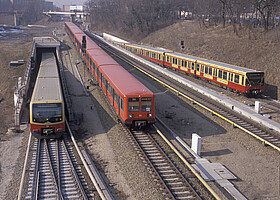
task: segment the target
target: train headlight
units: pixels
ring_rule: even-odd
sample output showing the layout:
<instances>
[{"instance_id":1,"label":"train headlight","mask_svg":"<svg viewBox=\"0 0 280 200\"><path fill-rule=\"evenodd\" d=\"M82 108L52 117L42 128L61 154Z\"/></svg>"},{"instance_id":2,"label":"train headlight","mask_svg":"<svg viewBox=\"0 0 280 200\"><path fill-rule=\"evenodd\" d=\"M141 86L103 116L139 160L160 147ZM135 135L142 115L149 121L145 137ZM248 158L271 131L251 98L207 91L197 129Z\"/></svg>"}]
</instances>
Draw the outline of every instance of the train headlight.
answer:
<instances>
[{"instance_id":1,"label":"train headlight","mask_svg":"<svg viewBox=\"0 0 280 200\"><path fill-rule=\"evenodd\" d=\"M152 113L148 113L147 116L148 117L152 117L153 116Z\"/></svg>"},{"instance_id":2,"label":"train headlight","mask_svg":"<svg viewBox=\"0 0 280 200\"><path fill-rule=\"evenodd\" d=\"M130 118L134 118L134 114L129 114L128 117Z\"/></svg>"}]
</instances>

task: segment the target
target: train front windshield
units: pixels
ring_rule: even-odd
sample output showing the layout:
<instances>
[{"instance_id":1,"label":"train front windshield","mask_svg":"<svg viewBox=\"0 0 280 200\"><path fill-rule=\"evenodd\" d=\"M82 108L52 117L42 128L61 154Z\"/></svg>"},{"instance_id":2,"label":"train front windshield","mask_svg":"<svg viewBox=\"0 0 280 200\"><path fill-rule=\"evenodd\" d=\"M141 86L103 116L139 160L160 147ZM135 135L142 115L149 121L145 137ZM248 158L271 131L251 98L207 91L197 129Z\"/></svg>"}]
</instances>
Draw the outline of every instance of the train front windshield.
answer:
<instances>
[{"instance_id":1,"label":"train front windshield","mask_svg":"<svg viewBox=\"0 0 280 200\"><path fill-rule=\"evenodd\" d=\"M152 98L150 97L145 97L141 98L141 111L146 111L151 112L152 110Z\"/></svg>"},{"instance_id":2,"label":"train front windshield","mask_svg":"<svg viewBox=\"0 0 280 200\"><path fill-rule=\"evenodd\" d=\"M152 98L150 97L142 97L141 100L141 111L144 112L151 112L152 110ZM138 112L140 108L140 104L139 100L141 99L137 98L129 98L128 101L128 111L131 112Z\"/></svg>"},{"instance_id":3,"label":"train front windshield","mask_svg":"<svg viewBox=\"0 0 280 200\"><path fill-rule=\"evenodd\" d=\"M59 122L63 120L62 111L62 103L39 103L37 104L33 104L32 107L32 121L36 123L44 123L49 122L53 123L55 122Z\"/></svg>"},{"instance_id":4,"label":"train front windshield","mask_svg":"<svg viewBox=\"0 0 280 200\"><path fill-rule=\"evenodd\" d=\"M246 81L246 86L263 86L264 84L264 73L262 72L260 73L247 73L247 77L248 79Z\"/></svg>"}]
</instances>

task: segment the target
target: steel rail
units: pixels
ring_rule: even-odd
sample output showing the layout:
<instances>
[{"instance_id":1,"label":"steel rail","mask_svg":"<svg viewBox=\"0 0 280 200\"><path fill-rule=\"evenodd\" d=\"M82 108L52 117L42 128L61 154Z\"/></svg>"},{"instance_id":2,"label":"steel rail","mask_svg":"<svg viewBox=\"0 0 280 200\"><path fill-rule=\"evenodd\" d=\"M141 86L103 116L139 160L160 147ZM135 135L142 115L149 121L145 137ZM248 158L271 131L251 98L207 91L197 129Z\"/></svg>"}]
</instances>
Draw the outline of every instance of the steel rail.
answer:
<instances>
[{"instance_id":1,"label":"steel rail","mask_svg":"<svg viewBox=\"0 0 280 200\"><path fill-rule=\"evenodd\" d=\"M38 195L39 181L40 176L39 169L40 156L41 142L38 138L37 141L38 145L37 143L36 159L35 168L33 174L34 172L34 180L35 186L33 183L32 187L32 191L35 191L32 194L32 199L38 200L36 199L38 199Z\"/></svg>"},{"instance_id":2,"label":"steel rail","mask_svg":"<svg viewBox=\"0 0 280 200\"><path fill-rule=\"evenodd\" d=\"M146 154L141 146L137 140L132 132L130 132L132 136L133 139L138 147L141 151L143 155L144 155L146 159L149 163L153 170L157 175L157 176L160 180L161 182L164 186L168 192L168 193L171 197L171 198L175 200L176 199L173 194L170 190L168 186L166 184L162 177L161 177L159 173L156 169L154 165L152 163L150 159L149 159L147 154Z\"/></svg>"},{"instance_id":3,"label":"steel rail","mask_svg":"<svg viewBox=\"0 0 280 200\"><path fill-rule=\"evenodd\" d=\"M88 165L85 160L76 142L74 137L67 120L65 122L70 134L70 136L74 145L83 164L86 169L87 172L90 178L102 200L107 200L107 199L103 193L103 192L99 186L97 182L89 168Z\"/></svg>"},{"instance_id":4,"label":"steel rail","mask_svg":"<svg viewBox=\"0 0 280 200\"><path fill-rule=\"evenodd\" d=\"M150 164L154 171L160 179L167 190L173 199L189 198L192 199L201 199L201 198L190 184L182 174L180 171L169 158L163 150L162 148L151 135L140 131L136 132L131 130L131 134L134 140L138 147L145 156L146 159ZM166 170L160 169L162 167L167 167ZM168 172L167 168L170 169ZM177 177L179 180L176 181ZM177 183L174 185L172 184Z\"/></svg>"},{"instance_id":5,"label":"steel rail","mask_svg":"<svg viewBox=\"0 0 280 200\"><path fill-rule=\"evenodd\" d=\"M28 156L30 149L31 140L32 136L31 132L30 132L28 141L26 153L25 158L24 164L23 171L20 184L19 189L18 196L17 194L17 199L20 200L22 196L22 194L24 182L25 177L26 173L27 164L28 160Z\"/></svg>"},{"instance_id":6,"label":"steel rail","mask_svg":"<svg viewBox=\"0 0 280 200\"><path fill-rule=\"evenodd\" d=\"M67 145L66 145L64 140L60 141L62 142L62 145L65 150L67 153L66 155L68 159L71 166L72 172L76 180L76 184L77 183L80 190L84 199L85 200L89 199L88 198L85 192L81 182L78 176L74 166L73 163L72 159L71 159L69 151L67 147Z\"/></svg>"},{"instance_id":7,"label":"steel rail","mask_svg":"<svg viewBox=\"0 0 280 200\"><path fill-rule=\"evenodd\" d=\"M54 179L53 182L54 180L56 190L57 192L57 198L60 199L61 197L61 192L59 187L58 186L57 177L55 175L54 163L52 161L48 141L45 139L44 138L45 149L47 156L48 161L50 169ZM56 170L59 171L59 169ZM56 142L57 144L57 141Z\"/></svg>"},{"instance_id":8,"label":"steel rail","mask_svg":"<svg viewBox=\"0 0 280 200\"><path fill-rule=\"evenodd\" d=\"M216 193L206 182L196 171L191 165L177 149L163 134L155 125L153 125L157 131L157 132L164 140L168 145L177 155L185 164L192 172L201 182L208 190L217 200L220 200L220 198Z\"/></svg>"}]
</instances>

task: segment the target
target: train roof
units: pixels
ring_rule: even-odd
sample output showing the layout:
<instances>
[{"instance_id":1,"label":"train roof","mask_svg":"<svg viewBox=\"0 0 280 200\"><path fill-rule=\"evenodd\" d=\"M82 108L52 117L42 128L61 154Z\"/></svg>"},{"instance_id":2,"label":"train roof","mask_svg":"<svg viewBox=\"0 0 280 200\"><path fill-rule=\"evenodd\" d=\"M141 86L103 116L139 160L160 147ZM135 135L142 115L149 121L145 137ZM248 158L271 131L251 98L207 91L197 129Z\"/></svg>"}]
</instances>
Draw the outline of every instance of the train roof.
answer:
<instances>
[{"instance_id":1,"label":"train roof","mask_svg":"<svg viewBox=\"0 0 280 200\"><path fill-rule=\"evenodd\" d=\"M190 59L199 61L200 62L203 64L208 64L218 66L224 68L226 68L230 70L234 70L239 72L248 73L255 72L253 73L259 72L259 71L251 69L245 68L238 66L233 65L220 62L206 59L198 57L188 55L174 52L169 52L165 54L168 55L175 55L177 57Z\"/></svg>"},{"instance_id":2,"label":"train roof","mask_svg":"<svg viewBox=\"0 0 280 200\"><path fill-rule=\"evenodd\" d=\"M119 65L115 60L108 55L105 51L100 48L99 49L95 49L87 50L88 55L90 55L90 56L93 61L97 66L110 65Z\"/></svg>"},{"instance_id":3,"label":"train roof","mask_svg":"<svg viewBox=\"0 0 280 200\"><path fill-rule=\"evenodd\" d=\"M105 77L109 82L113 82L115 88L121 92L123 96L128 96L126 97L133 96L138 96L136 97L145 96L153 96L153 93L139 81L122 67L119 65L107 65L99 67L101 71Z\"/></svg>"},{"instance_id":4,"label":"train roof","mask_svg":"<svg viewBox=\"0 0 280 200\"><path fill-rule=\"evenodd\" d=\"M70 29L73 34L84 33L80 28L73 23L71 22L65 22L65 23Z\"/></svg>"},{"instance_id":5,"label":"train roof","mask_svg":"<svg viewBox=\"0 0 280 200\"><path fill-rule=\"evenodd\" d=\"M132 46L136 48L143 49L151 50L157 52L157 53L161 53L162 54L168 52L172 52L165 49L157 48L156 48L145 46L134 44L128 43L130 44L124 44L127 46Z\"/></svg>"},{"instance_id":6,"label":"train roof","mask_svg":"<svg viewBox=\"0 0 280 200\"><path fill-rule=\"evenodd\" d=\"M164 53L167 55L172 55L180 58L192 60L201 62L202 64L209 65L218 66L224 68L228 70L233 70L237 72L244 73L252 73L261 72L259 71L242 67L224 63L216 61L206 59L189 55L175 52L173 52L169 50L158 48L150 47L134 44L125 44L128 46L133 46L137 48L141 48L146 49L157 52L162 54Z\"/></svg>"},{"instance_id":7,"label":"train roof","mask_svg":"<svg viewBox=\"0 0 280 200\"><path fill-rule=\"evenodd\" d=\"M101 49L100 48L91 38L88 37L86 38L87 42L87 48L85 49L99 49L97 48Z\"/></svg>"},{"instance_id":8,"label":"train roof","mask_svg":"<svg viewBox=\"0 0 280 200\"><path fill-rule=\"evenodd\" d=\"M86 36L86 47L87 51L89 49L95 49L99 48L100 50L100 47L89 37L85 34L83 33L77 33L76 36L77 39L80 44L82 44L83 36Z\"/></svg>"},{"instance_id":9,"label":"train roof","mask_svg":"<svg viewBox=\"0 0 280 200\"><path fill-rule=\"evenodd\" d=\"M32 99L31 102L42 102L63 101L62 91L61 88L59 74L57 66L55 57L53 53L42 53L42 59L36 81L35 87L32 95Z\"/></svg>"}]
</instances>

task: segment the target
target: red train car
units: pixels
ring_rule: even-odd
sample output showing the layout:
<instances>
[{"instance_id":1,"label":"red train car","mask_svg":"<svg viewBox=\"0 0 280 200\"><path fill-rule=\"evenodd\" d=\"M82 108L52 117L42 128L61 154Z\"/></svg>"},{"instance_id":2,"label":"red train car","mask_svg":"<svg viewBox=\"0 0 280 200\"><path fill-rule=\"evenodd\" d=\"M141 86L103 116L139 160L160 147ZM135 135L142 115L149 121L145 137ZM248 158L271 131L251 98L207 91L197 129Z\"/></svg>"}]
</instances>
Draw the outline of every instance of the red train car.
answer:
<instances>
[{"instance_id":1,"label":"red train car","mask_svg":"<svg viewBox=\"0 0 280 200\"><path fill-rule=\"evenodd\" d=\"M87 65L98 82L108 100L113 107L122 122L128 126L133 127L143 127L155 123L155 103L154 94L134 77L123 68L94 42L85 35L81 34L78 31L77 35L70 33L69 32L70 38L72 34L76 40L73 40L74 44L76 45L78 50L80 50L81 40L82 36L86 36L87 45L84 56L85 61ZM66 23L66 27L73 27L73 23ZM65 29L71 31L72 29L67 28Z\"/></svg>"}]
</instances>

